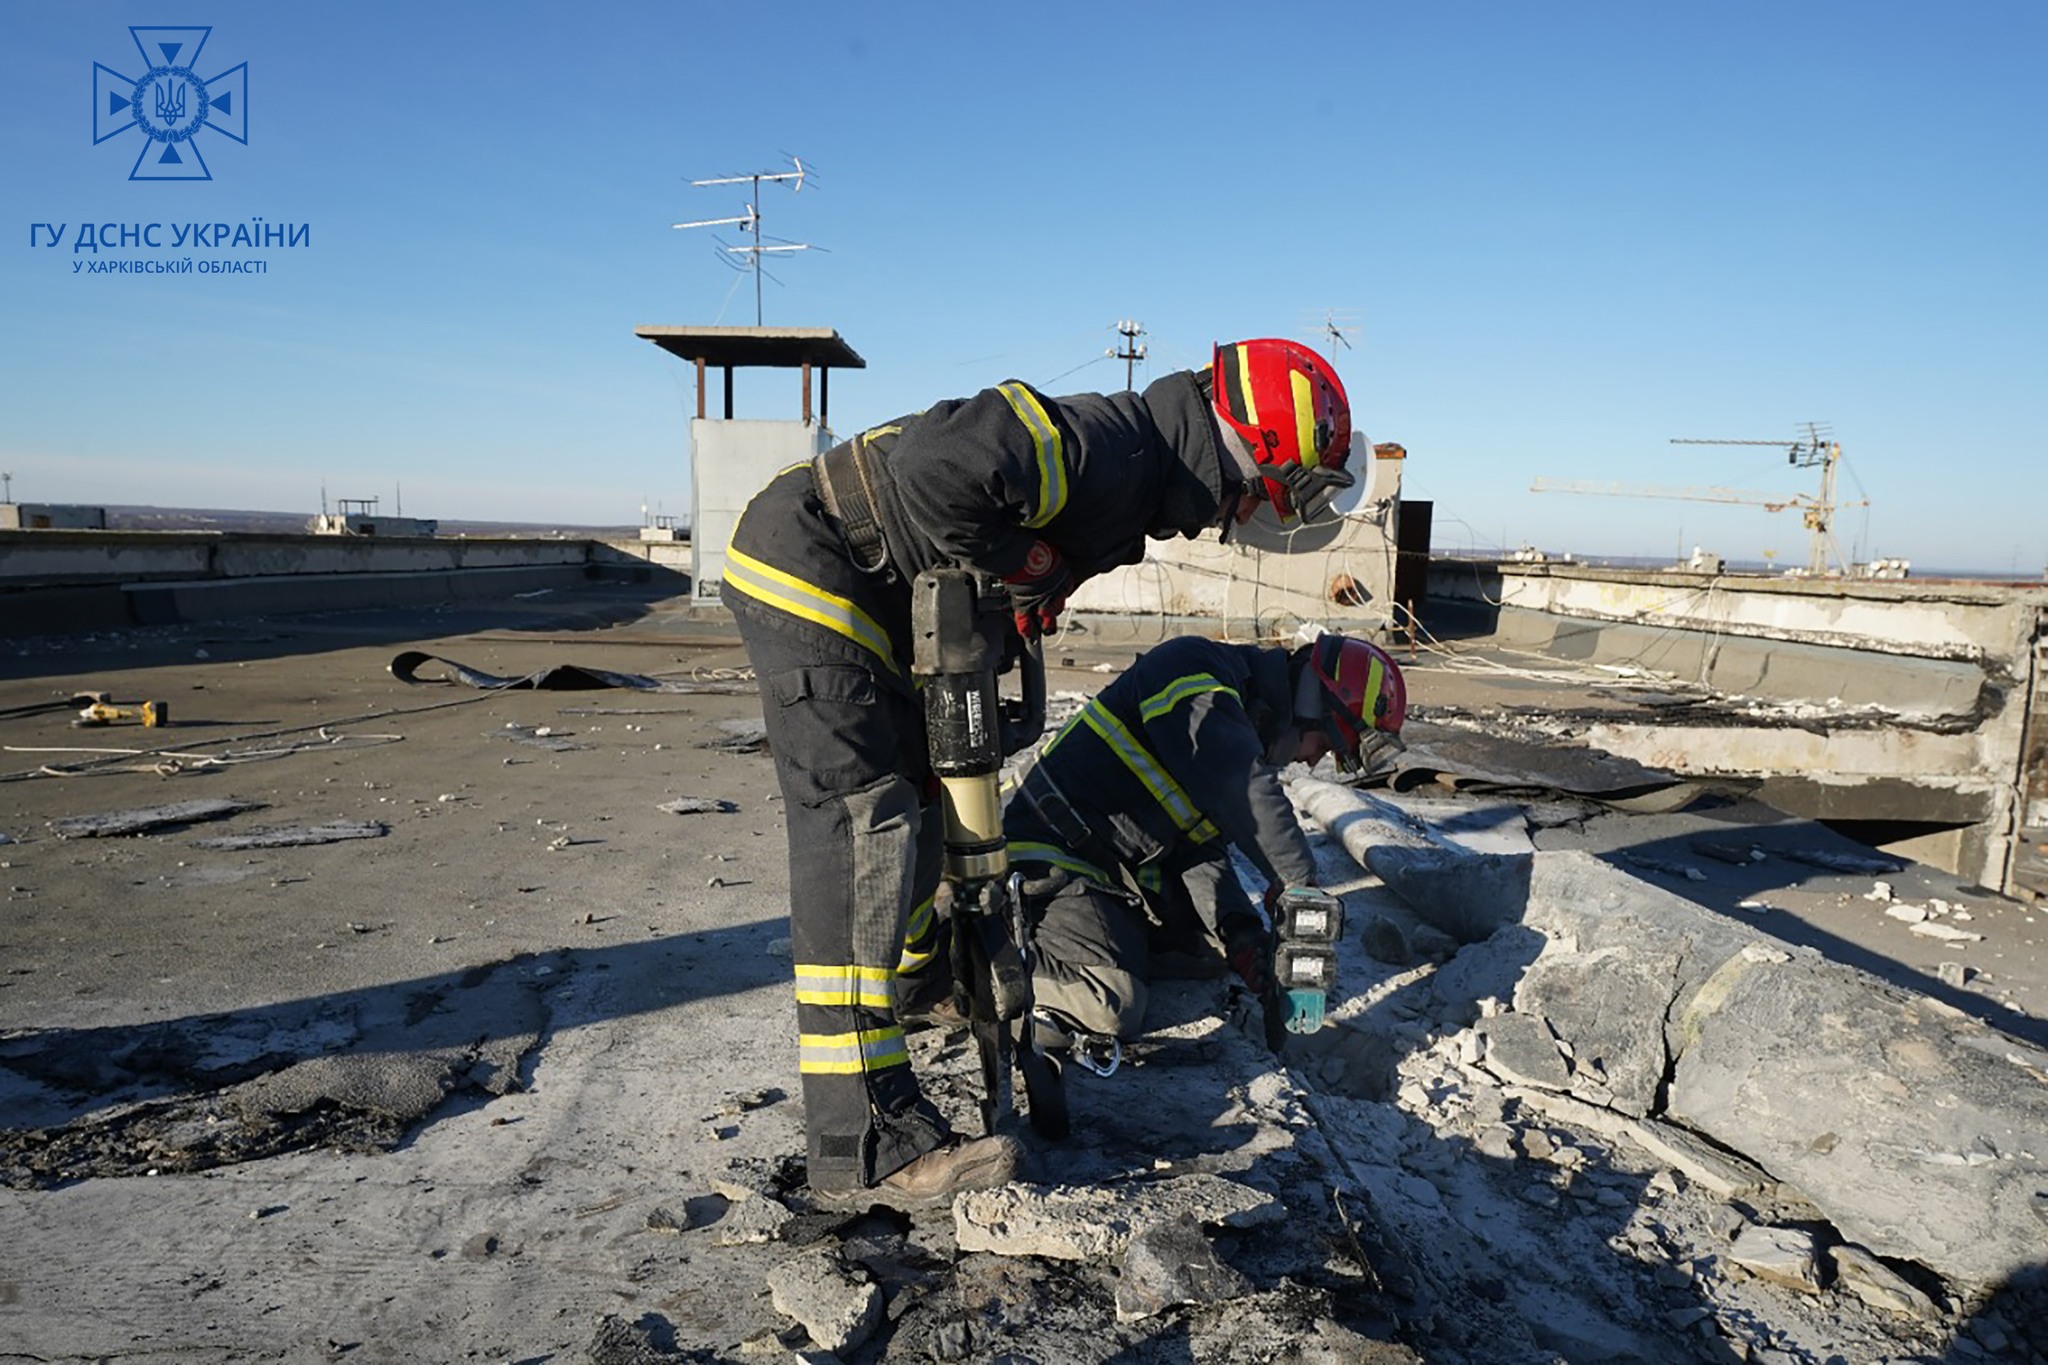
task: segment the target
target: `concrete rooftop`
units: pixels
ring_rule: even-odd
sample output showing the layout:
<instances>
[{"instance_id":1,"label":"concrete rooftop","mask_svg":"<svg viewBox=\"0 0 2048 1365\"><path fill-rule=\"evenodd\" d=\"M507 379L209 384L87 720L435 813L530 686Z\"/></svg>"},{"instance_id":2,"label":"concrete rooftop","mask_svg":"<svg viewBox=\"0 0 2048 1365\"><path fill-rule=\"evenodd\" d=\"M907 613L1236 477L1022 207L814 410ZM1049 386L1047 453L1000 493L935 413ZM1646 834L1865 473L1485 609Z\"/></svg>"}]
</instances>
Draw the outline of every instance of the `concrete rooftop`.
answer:
<instances>
[{"instance_id":1,"label":"concrete rooftop","mask_svg":"<svg viewBox=\"0 0 2048 1365\"><path fill-rule=\"evenodd\" d=\"M837 1343L842 1360L2021 1360L2046 1349L2034 1287L1953 1281L1884 1247L1874 1270L1826 1250L1806 1287L1793 1252L1756 1250L1763 1234L1828 1225L1789 1185L1728 1176L1727 1152L1678 1150L1666 1123L1575 1100L1506 1064L1505 1032L1453 978L1502 978L1497 942L1459 946L1310 817L1325 872L1350 914L1338 1024L1275 1063L1220 980L1169 981L1120 1075L1075 1078L1075 1138L1036 1150L1013 1207L911 1218L807 1213L789 1165L802 1146L787 960L783 825L740 648L729 630L645 589L602 587L501 603L144 628L4 642L0 695L0 1359L807 1360L872 1297L876 1320ZM1573 746L1502 742L1489 715L1588 695L1568 676L1476 669L1484 644L1413 660L1414 742L1392 802L1442 838L1587 857L1664 911L1850 968L2035 1057L2048 1040L2040 914L1912 864L1881 872L1872 852L1728 791L1687 791ZM400 683L386 667L405 648L513 677L564 664L661 677L677 690L497 691ZM1147 1255L1205 1271L1149 1307L1127 1227L1140 1200L1192 1199L1197 1246ZM1055 643L1054 693L1090 693L1147 641L1108 620ZM930 1030L915 1037L918 1069L961 1126L971 1126L975 1063L965 1039ZM37 704L92 690L168 703L172 727L80 730ZM203 801L249 808L128 837L59 837L65 820ZM207 847L206 839L318 830L332 843ZM1898 906L1955 931L1930 938Z\"/></svg>"}]
</instances>

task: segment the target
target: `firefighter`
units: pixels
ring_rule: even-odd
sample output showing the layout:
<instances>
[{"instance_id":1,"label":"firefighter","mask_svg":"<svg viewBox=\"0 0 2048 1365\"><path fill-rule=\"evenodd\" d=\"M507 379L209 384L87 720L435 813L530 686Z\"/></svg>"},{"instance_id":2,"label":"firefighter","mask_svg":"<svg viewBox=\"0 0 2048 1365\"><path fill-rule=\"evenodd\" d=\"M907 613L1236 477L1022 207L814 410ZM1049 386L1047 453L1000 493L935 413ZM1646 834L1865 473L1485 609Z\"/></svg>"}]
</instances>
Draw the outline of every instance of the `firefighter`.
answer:
<instances>
[{"instance_id":1,"label":"firefighter","mask_svg":"<svg viewBox=\"0 0 2048 1365\"><path fill-rule=\"evenodd\" d=\"M1011 860L1041 893L1033 985L1041 1043L1064 1047L1077 1034L1129 1038L1142 1026L1151 945L1223 959L1256 996L1266 993L1273 947L1269 928L1232 868L1233 846L1265 877L1269 910L1284 889L1317 885L1311 850L1279 781L1279 768L1296 761L1312 765L1328 754L1346 772L1362 771L1397 740L1406 711L1405 681L1395 660L1369 641L1326 633L1292 651L1182 637L1152 648L1065 724L1021 783L1005 814Z\"/></svg>"},{"instance_id":2,"label":"firefighter","mask_svg":"<svg viewBox=\"0 0 2048 1365\"><path fill-rule=\"evenodd\" d=\"M1289 340L1258 339L1217 347L1210 368L1171 373L1138 392L1053 398L1015 380L871 430L781 474L750 502L731 537L723 587L756 672L790 835L791 922L810 1191L821 1204L918 1206L1014 1178L1020 1151L1011 1137L956 1138L913 1077L894 1000L898 963L915 966L941 872L941 828L919 700L910 680L910 582L926 568L960 564L1006 580L1025 636L1056 630L1068 594L1093 574L1141 560L1145 542L1239 525L1263 507L1286 524L1312 517L1350 482L1350 408L1341 382L1321 355Z\"/></svg>"}]
</instances>

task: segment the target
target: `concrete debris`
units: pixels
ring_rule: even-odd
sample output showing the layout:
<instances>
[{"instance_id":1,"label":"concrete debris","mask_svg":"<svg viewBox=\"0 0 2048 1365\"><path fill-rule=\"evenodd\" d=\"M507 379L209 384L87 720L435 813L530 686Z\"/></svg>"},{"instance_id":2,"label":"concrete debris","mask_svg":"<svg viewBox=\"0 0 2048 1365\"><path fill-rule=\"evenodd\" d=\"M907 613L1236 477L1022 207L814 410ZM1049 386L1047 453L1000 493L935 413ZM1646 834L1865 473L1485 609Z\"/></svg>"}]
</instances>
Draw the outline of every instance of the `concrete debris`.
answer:
<instances>
[{"instance_id":1,"label":"concrete debris","mask_svg":"<svg viewBox=\"0 0 2048 1365\"><path fill-rule=\"evenodd\" d=\"M1387 917L1372 915L1365 918L1362 933L1362 941L1368 955L1377 961L1390 966L1405 967L1413 961L1409 941L1400 926Z\"/></svg>"},{"instance_id":2,"label":"concrete debris","mask_svg":"<svg viewBox=\"0 0 2048 1365\"><path fill-rule=\"evenodd\" d=\"M1825 850L1794 848L1775 850L1778 856L1829 871L1857 875L1882 876L1901 872L1905 866L1896 859L1882 858Z\"/></svg>"},{"instance_id":3,"label":"concrete debris","mask_svg":"<svg viewBox=\"0 0 2048 1365\"><path fill-rule=\"evenodd\" d=\"M720 798L683 797L658 804L657 808L667 813L681 815L704 813L734 813L740 809L735 802Z\"/></svg>"},{"instance_id":4,"label":"concrete debris","mask_svg":"<svg viewBox=\"0 0 2048 1365\"><path fill-rule=\"evenodd\" d=\"M1215 1175L1191 1174L1154 1182L1123 1182L1092 1186L1050 1186L1018 1183L961 1194L954 1202L955 1235L961 1251L989 1251L1004 1256L1039 1256L1059 1260L1108 1262L1121 1257L1138 1230L1187 1216L1206 1224L1248 1228L1280 1220L1285 1212L1273 1195Z\"/></svg>"},{"instance_id":5,"label":"concrete debris","mask_svg":"<svg viewBox=\"0 0 2048 1365\"><path fill-rule=\"evenodd\" d=\"M229 799L196 799L159 806L56 819L49 821L49 828L60 838L116 837L225 818L264 807L262 802Z\"/></svg>"},{"instance_id":6,"label":"concrete debris","mask_svg":"<svg viewBox=\"0 0 2048 1365\"><path fill-rule=\"evenodd\" d=\"M677 1234L688 1229L690 1225L687 1207L682 1215L677 1213L664 1204L649 1211L644 1224L649 1231L666 1234Z\"/></svg>"},{"instance_id":7,"label":"concrete debris","mask_svg":"<svg viewBox=\"0 0 2048 1365\"><path fill-rule=\"evenodd\" d=\"M261 828L242 834L193 840L194 846L223 851L239 851L316 845L382 837L390 831L383 822L336 820L312 825Z\"/></svg>"},{"instance_id":8,"label":"concrete debris","mask_svg":"<svg viewBox=\"0 0 2048 1365\"><path fill-rule=\"evenodd\" d=\"M1674 877L1693 882L1703 882L1707 879L1705 873L1697 867L1671 860L1636 854L1624 854L1623 860L1634 866L1662 875Z\"/></svg>"},{"instance_id":9,"label":"concrete debris","mask_svg":"<svg viewBox=\"0 0 2048 1365\"><path fill-rule=\"evenodd\" d=\"M1250 1292L1251 1284L1243 1274L1220 1261L1198 1223L1185 1212L1173 1220L1144 1228L1133 1237L1119 1265L1116 1298L1117 1319L1126 1323L1142 1320L1181 1304L1209 1304L1228 1300Z\"/></svg>"},{"instance_id":10,"label":"concrete debris","mask_svg":"<svg viewBox=\"0 0 2048 1365\"><path fill-rule=\"evenodd\" d=\"M1509 1083L1557 1091L1569 1090L1572 1070L1559 1048L1555 1033L1538 1013L1509 1012L1487 1020L1473 1030L1484 1042L1483 1067Z\"/></svg>"},{"instance_id":11,"label":"concrete debris","mask_svg":"<svg viewBox=\"0 0 2048 1365\"><path fill-rule=\"evenodd\" d=\"M734 754L749 754L761 751L767 741L766 725L761 720L720 720L715 727L723 733L721 738L702 743L698 747Z\"/></svg>"},{"instance_id":12,"label":"concrete debris","mask_svg":"<svg viewBox=\"0 0 2048 1365\"><path fill-rule=\"evenodd\" d=\"M582 750L591 747L574 740L548 726L536 726L507 722L501 730L487 733L487 737L503 739L525 746L556 752Z\"/></svg>"},{"instance_id":13,"label":"concrete debris","mask_svg":"<svg viewBox=\"0 0 2048 1365\"><path fill-rule=\"evenodd\" d=\"M817 1346L840 1355L866 1342L884 1318L884 1296L865 1268L845 1260L836 1247L819 1245L778 1264L766 1277L775 1309L803 1326Z\"/></svg>"},{"instance_id":14,"label":"concrete debris","mask_svg":"<svg viewBox=\"0 0 2048 1365\"><path fill-rule=\"evenodd\" d=\"M1924 907L1907 903L1892 903L1887 905L1884 914L1888 917L1910 925L1916 925L1926 922L1930 916L1928 910Z\"/></svg>"},{"instance_id":15,"label":"concrete debris","mask_svg":"<svg viewBox=\"0 0 2048 1365\"><path fill-rule=\"evenodd\" d=\"M1937 975L1944 984L1953 988L1961 988L1968 984L1976 974L1973 969L1963 964L1951 961L1945 961L1937 964Z\"/></svg>"},{"instance_id":16,"label":"concrete debris","mask_svg":"<svg viewBox=\"0 0 2048 1365\"><path fill-rule=\"evenodd\" d=\"M1817 1295L1821 1292L1818 1257L1813 1237L1810 1233L1794 1228L1753 1225L1744 1228L1735 1239L1728 1253L1729 1260L1758 1276L1804 1293Z\"/></svg>"},{"instance_id":17,"label":"concrete debris","mask_svg":"<svg viewBox=\"0 0 2048 1365\"><path fill-rule=\"evenodd\" d=\"M1728 864L1744 866L1767 860L1768 856L1761 848L1753 844L1701 839L1689 841L1689 847L1699 854Z\"/></svg>"},{"instance_id":18,"label":"concrete debris","mask_svg":"<svg viewBox=\"0 0 2048 1365\"><path fill-rule=\"evenodd\" d=\"M1929 1296L1864 1248L1849 1242L1830 1247L1828 1253L1837 1287L1875 1308L1923 1321L1936 1321L1941 1315L1941 1309Z\"/></svg>"},{"instance_id":19,"label":"concrete debris","mask_svg":"<svg viewBox=\"0 0 2048 1365\"><path fill-rule=\"evenodd\" d=\"M797 1215L767 1192L760 1192L751 1197L733 1202L722 1219L715 1225L714 1240L721 1246L766 1244L780 1239Z\"/></svg>"},{"instance_id":20,"label":"concrete debris","mask_svg":"<svg viewBox=\"0 0 2048 1365\"><path fill-rule=\"evenodd\" d=\"M656 1315L649 1313L636 1322L628 1322L614 1315L605 1315L585 1349L585 1359L592 1365L718 1365L719 1357L712 1351L674 1348L674 1328ZM347 1358L338 1352L329 1352L337 1358Z\"/></svg>"},{"instance_id":21,"label":"concrete debris","mask_svg":"<svg viewBox=\"0 0 2048 1365\"><path fill-rule=\"evenodd\" d=\"M1961 943L1983 941L1984 934L1960 929L1938 921L1929 920L1912 924L1909 931L1917 935L1947 942Z\"/></svg>"}]
</instances>

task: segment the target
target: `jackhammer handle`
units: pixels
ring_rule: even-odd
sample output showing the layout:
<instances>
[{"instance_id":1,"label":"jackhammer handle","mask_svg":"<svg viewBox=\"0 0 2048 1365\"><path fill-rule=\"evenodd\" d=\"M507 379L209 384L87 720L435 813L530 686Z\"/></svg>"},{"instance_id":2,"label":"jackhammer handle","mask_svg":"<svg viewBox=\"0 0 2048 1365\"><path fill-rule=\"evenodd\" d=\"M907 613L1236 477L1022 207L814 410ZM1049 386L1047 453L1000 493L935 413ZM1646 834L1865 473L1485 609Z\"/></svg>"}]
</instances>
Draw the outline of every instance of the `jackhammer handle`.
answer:
<instances>
[{"instance_id":1,"label":"jackhammer handle","mask_svg":"<svg viewBox=\"0 0 2048 1365\"><path fill-rule=\"evenodd\" d=\"M1026 639L1017 660L1019 676L1020 698L1017 704L1005 704L1002 720L1002 747L1006 756L1016 754L1036 742L1044 733L1047 710L1047 696L1042 639Z\"/></svg>"}]
</instances>

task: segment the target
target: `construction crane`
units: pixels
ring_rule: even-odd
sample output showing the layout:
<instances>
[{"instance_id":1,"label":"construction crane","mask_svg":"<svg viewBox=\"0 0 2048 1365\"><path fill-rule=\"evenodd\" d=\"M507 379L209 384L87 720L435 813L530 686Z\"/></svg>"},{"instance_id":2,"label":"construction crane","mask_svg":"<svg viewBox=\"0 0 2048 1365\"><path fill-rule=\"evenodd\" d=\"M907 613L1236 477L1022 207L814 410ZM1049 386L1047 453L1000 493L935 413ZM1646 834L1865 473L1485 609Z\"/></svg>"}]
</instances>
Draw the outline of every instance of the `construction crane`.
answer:
<instances>
[{"instance_id":1,"label":"construction crane","mask_svg":"<svg viewBox=\"0 0 2048 1365\"><path fill-rule=\"evenodd\" d=\"M1819 495L1773 495L1719 487L1677 487L1616 482L1602 483L1538 478L1531 484L1531 491L1658 498L1754 505L1774 512L1799 507L1811 541L1807 573L1824 577L1835 564L1846 568L1832 534L1833 517L1841 506L1867 506L1867 499L1849 504L1836 504L1834 491L1837 466L1842 458L1840 443L1833 440L1823 423L1807 423L1801 436L1787 440L1728 440L1697 438L1672 438L1671 444L1767 446L1787 450L1788 465L1821 469Z\"/></svg>"}]
</instances>

